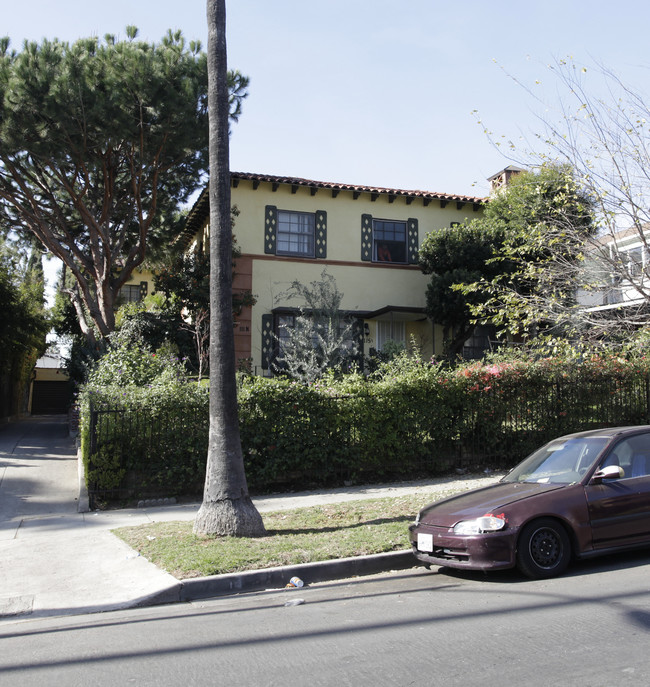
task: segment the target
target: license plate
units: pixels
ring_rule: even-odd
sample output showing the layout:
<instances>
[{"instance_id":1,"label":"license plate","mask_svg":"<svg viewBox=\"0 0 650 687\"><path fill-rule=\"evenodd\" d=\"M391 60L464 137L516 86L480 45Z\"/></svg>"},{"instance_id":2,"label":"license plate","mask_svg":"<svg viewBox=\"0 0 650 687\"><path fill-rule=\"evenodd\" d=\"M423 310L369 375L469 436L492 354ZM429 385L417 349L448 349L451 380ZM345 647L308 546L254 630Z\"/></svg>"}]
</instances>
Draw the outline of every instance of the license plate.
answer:
<instances>
[{"instance_id":1,"label":"license plate","mask_svg":"<svg viewBox=\"0 0 650 687\"><path fill-rule=\"evenodd\" d=\"M417 538L417 546L418 550L425 552L433 552L433 535L426 533L418 533Z\"/></svg>"}]
</instances>

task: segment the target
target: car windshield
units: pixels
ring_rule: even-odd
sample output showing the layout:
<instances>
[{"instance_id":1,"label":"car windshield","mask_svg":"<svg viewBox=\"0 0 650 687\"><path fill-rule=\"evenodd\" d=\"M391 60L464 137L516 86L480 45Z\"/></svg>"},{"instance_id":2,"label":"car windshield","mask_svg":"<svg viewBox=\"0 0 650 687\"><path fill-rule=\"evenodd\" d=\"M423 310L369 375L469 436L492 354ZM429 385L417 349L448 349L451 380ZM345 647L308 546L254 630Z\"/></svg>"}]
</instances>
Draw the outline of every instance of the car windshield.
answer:
<instances>
[{"instance_id":1,"label":"car windshield","mask_svg":"<svg viewBox=\"0 0 650 687\"><path fill-rule=\"evenodd\" d=\"M582 438L560 439L551 442L538 450L527 458L504 477L503 482L528 482L569 484L579 481L582 477L593 464L607 443L607 438L584 437Z\"/></svg>"}]
</instances>

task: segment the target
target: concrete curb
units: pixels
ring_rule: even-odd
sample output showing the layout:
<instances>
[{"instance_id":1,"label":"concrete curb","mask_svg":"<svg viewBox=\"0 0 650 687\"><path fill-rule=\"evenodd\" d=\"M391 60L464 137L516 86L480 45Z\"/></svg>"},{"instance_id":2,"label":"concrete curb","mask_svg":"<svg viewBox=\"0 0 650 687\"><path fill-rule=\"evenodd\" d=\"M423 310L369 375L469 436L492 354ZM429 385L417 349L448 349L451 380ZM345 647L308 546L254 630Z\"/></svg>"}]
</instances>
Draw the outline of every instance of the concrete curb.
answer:
<instances>
[{"instance_id":1,"label":"concrete curb","mask_svg":"<svg viewBox=\"0 0 650 687\"><path fill-rule=\"evenodd\" d=\"M192 601L233 594L284 588L292 577L297 576L307 585L314 583L374 574L395 570L403 570L421 565L410 550L316 562L198 578L179 581L178 585L137 601L135 605L141 607Z\"/></svg>"}]
</instances>

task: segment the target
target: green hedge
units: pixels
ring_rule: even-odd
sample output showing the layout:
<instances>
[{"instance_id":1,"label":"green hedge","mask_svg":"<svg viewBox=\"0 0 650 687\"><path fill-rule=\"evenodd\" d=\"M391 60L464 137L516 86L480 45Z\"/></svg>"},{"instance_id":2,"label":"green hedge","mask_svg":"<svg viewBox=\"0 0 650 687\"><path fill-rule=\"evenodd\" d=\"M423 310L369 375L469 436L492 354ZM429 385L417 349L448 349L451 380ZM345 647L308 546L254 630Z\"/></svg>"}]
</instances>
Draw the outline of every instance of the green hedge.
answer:
<instances>
[{"instance_id":1,"label":"green hedge","mask_svg":"<svg viewBox=\"0 0 650 687\"><path fill-rule=\"evenodd\" d=\"M648 366L645 360L594 356L580 359L552 359L476 364L451 369L402 357L369 379L354 374L339 380L331 378L309 386L281 379L247 378L239 393L240 429L248 482L253 491L339 485L347 481L411 479L459 468L510 467L543 442L555 436L592 427L648 423ZM152 495L200 495L204 476L208 428L208 395L205 387L169 380L143 388L96 386L85 391L82 421L89 487L105 498L134 498ZM99 415L94 442L90 443L89 424L91 406Z\"/></svg>"}]
</instances>

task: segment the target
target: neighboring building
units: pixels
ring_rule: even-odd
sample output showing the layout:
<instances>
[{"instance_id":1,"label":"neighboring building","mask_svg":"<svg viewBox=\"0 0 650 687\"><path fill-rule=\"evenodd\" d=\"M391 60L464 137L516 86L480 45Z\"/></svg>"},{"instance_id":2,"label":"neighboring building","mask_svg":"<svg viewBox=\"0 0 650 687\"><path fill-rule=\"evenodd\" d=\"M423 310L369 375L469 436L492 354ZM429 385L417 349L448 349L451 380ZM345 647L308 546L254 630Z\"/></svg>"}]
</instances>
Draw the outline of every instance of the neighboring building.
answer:
<instances>
[{"instance_id":1,"label":"neighboring building","mask_svg":"<svg viewBox=\"0 0 650 687\"><path fill-rule=\"evenodd\" d=\"M597 239L597 244L591 248L586 265L590 279L601 287L589 291L580 290L578 294L578 302L592 312L625 308L637 308L646 304L650 299L650 257L648 253L648 242L650 235L635 227L612 234L606 234Z\"/></svg>"},{"instance_id":2,"label":"neighboring building","mask_svg":"<svg viewBox=\"0 0 650 687\"><path fill-rule=\"evenodd\" d=\"M45 353L36 363L31 386L28 410L32 415L43 414L62 414L67 413L71 402L73 388L68 376L63 367L64 363L63 358L57 354Z\"/></svg>"},{"instance_id":3,"label":"neighboring building","mask_svg":"<svg viewBox=\"0 0 650 687\"><path fill-rule=\"evenodd\" d=\"M478 216L487 199L460 195L349 185L259 174L231 173L232 204L239 210L233 230L242 256L237 258L233 290L250 290L256 299L255 305L244 309L236 323L236 355L239 360L249 360L254 372L270 374L278 339L291 324L301 303L288 301L283 294L294 280L306 285L319 280L324 269L334 277L338 288L344 295L342 306L346 315L356 319L359 342L365 355L372 349L380 351L388 340L407 344L413 336L426 357L442 351L442 331L425 314L426 292L429 277L422 274L418 266L418 250L426 234ZM184 238L187 250L208 251L209 231L209 202L206 188L188 216Z\"/></svg>"}]
</instances>

